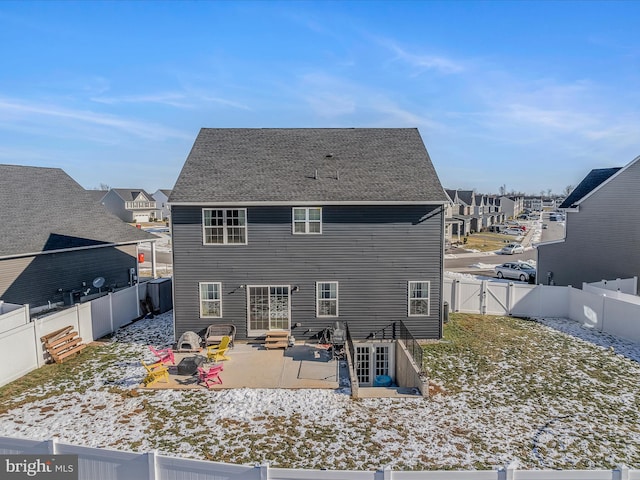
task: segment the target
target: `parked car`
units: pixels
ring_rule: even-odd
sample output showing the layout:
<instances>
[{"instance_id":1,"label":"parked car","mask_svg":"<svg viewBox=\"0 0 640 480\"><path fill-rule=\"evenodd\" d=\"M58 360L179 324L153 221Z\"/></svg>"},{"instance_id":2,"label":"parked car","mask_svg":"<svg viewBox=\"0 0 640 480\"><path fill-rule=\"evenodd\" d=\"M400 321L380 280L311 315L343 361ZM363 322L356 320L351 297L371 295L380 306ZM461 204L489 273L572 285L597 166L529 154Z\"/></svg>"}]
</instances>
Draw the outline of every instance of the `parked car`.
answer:
<instances>
[{"instance_id":1,"label":"parked car","mask_svg":"<svg viewBox=\"0 0 640 480\"><path fill-rule=\"evenodd\" d=\"M536 269L528 263L520 262L508 262L495 267L495 271L498 278L503 278L512 279L534 283L536 276Z\"/></svg>"},{"instance_id":2,"label":"parked car","mask_svg":"<svg viewBox=\"0 0 640 480\"><path fill-rule=\"evenodd\" d=\"M521 244L515 243L509 243L509 244L503 247L499 252L499 253L504 254L511 254L524 253L524 248Z\"/></svg>"},{"instance_id":3,"label":"parked car","mask_svg":"<svg viewBox=\"0 0 640 480\"><path fill-rule=\"evenodd\" d=\"M514 228L508 228L505 230L501 230L503 231L499 232L508 235L521 236L525 233L522 230Z\"/></svg>"}]
</instances>

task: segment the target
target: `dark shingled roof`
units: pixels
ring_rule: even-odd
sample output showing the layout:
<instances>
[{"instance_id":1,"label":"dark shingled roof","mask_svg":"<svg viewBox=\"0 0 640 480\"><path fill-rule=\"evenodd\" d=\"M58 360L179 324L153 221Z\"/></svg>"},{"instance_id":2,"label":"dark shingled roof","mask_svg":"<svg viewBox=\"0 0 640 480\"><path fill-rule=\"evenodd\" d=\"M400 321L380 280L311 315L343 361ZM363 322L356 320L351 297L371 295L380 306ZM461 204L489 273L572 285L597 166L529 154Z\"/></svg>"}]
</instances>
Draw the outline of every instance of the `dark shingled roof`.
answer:
<instances>
[{"instance_id":1,"label":"dark shingled roof","mask_svg":"<svg viewBox=\"0 0 640 480\"><path fill-rule=\"evenodd\" d=\"M125 243L143 240L153 240L158 238L129 225L109 214L92 196L61 169L7 165L0 165L0 257L111 243Z\"/></svg>"},{"instance_id":2,"label":"dark shingled roof","mask_svg":"<svg viewBox=\"0 0 640 480\"><path fill-rule=\"evenodd\" d=\"M623 167L613 167L615 168L593 169L570 194L558 208L571 208L576 203L608 179Z\"/></svg>"},{"instance_id":3,"label":"dark shingled roof","mask_svg":"<svg viewBox=\"0 0 640 480\"><path fill-rule=\"evenodd\" d=\"M458 190L457 193L459 200L469 206L473 203L473 201L475 194L473 190Z\"/></svg>"},{"instance_id":4,"label":"dark shingled roof","mask_svg":"<svg viewBox=\"0 0 640 480\"><path fill-rule=\"evenodd\" d=\"M448 200L417 129L344 128L340 129L207 129L201 130L188 157L169 198L170 203L221 203L240 204L244 202L371 202L375 203L396 202L429 202L446 203Z\"/></svg>"},{"instance_id":5,"label":"dark shingled roof","mask_svg":"<svg viewBox=\"0 0 640 480\"><path fill-rule=\"evenodd\" d=\"M97 202L100 203L102 199L108 192L108 190L86 190L89 195Z\"/></svg>"},{"instance_id":6,"label":"dark shingled roof","mask_svg":"<svg viewBox=\"0 0 640 480\"><path fill-rule=\"evenodd\" d=\"M139 194L142 193L150 200L148 201L153 201L152 195L147 192L143 189L136 189L113 188L112 190L125 201L135 201Z\"/></svg>"}]
</instances>

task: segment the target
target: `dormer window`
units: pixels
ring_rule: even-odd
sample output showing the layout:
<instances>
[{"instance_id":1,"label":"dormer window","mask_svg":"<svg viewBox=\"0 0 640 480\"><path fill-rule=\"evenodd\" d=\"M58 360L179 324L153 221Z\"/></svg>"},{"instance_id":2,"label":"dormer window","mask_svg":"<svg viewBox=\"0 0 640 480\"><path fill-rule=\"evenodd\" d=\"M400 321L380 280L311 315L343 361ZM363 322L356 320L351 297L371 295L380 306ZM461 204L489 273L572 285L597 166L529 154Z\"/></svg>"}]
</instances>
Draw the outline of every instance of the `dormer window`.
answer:
<instances>
[{"instance_id":1,"label":"dormer window","mask_svg":"<svg viewBox=\"0 0 640 480\"><path fill-rule=\"evenodd\" d=\"M295 207L292 212L293 220L293 234L322 234L322 209L319 207Z\"/></svg>"}]
</instances>

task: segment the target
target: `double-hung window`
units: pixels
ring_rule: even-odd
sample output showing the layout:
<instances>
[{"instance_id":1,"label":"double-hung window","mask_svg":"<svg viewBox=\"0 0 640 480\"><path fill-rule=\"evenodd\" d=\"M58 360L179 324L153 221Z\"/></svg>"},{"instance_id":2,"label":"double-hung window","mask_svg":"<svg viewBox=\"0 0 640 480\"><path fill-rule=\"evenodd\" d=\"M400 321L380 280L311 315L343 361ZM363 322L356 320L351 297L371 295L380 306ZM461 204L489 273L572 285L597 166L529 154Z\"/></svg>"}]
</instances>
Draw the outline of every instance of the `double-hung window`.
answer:
<instances>
[{"instance_id":1,"label":"double-hung window","mask_svg":"<svg viewBox=\"0 0 640 480\"><path fill-rule=\"evenodd\" d=\"M316 284L317 290L317 317L338 317L338 282L319 282Z\"/></svg>"},{"instance_id":2,"label":"double-hung window","mask_svg":"<svg viewBox=\"0 0 640 480\"><path fill-rule=\"evenodd\" d=\"M199 284L200 296L200 318L218 318L222 317L222 304L221 283L217 282L202 282Z\"/></svg>"},{"instance_id":3,"label":"double-hung window","mask_svg":"<svg viewBox=\"0 0 640 480\"><path fill-rule=\"evenodd\" d=\"M322 234L322 209L319 207L295 207L293 210L293 234Z\"/></svg>"},{"instance_id":4,"label":"double-hung window","mask_svg":"<svg viewBox=\"0 0 640 480\"><path fill-rule=\"evenodd\" d=\"M247 240L246 209L217 209L205 208L203 211L203 241L205 245L216 244L246 244Z\"/></svg>"},{"instance_id":5,"label":"double-hung window","mask_svg":"<svg viewBox=\"0 0 640 480\"><path fill-rule=\"evenodd\" d=\"M430 281L409 281L408 290L408 316L429 316L430 304L429 299L430 285Z\"/></svg>"}]
</instances>

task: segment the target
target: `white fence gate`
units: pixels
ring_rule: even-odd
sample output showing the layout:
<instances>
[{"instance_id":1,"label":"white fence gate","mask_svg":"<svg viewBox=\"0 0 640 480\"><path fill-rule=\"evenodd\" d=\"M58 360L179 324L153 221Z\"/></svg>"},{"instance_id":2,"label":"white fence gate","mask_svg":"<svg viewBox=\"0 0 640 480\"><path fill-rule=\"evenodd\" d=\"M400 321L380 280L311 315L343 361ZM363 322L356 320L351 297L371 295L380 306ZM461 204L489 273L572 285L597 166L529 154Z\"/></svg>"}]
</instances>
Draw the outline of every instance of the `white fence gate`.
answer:
<instances>
[{"instance_id":1,"label":"white fence gate","mask_svg":"<svg viewBox=\"0 0 640 480\"><path fill-rule=\"evenodd\" d=\"M451 313L455 312L545 318L567 318L578 322L588 327L640 343L640 297L621 292L623 290L632 291L637 283L637 278L610 282L604 281L593 284L583 284L582 290L567 286L532 285L513 282L501 282L445 278L443 300L449 303Z\"/></svg>"}]
</instances>

